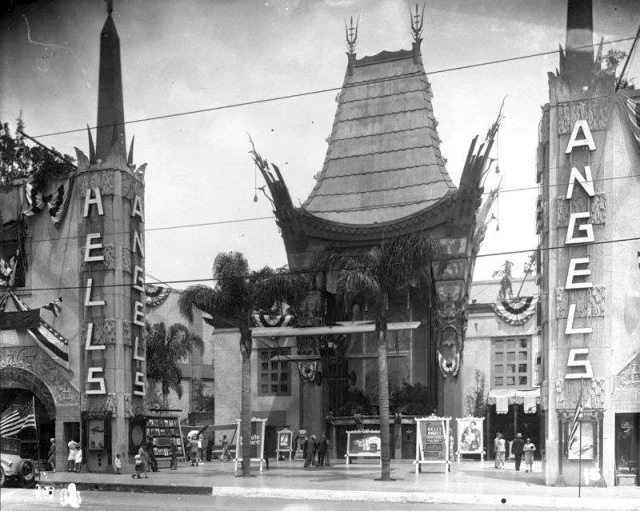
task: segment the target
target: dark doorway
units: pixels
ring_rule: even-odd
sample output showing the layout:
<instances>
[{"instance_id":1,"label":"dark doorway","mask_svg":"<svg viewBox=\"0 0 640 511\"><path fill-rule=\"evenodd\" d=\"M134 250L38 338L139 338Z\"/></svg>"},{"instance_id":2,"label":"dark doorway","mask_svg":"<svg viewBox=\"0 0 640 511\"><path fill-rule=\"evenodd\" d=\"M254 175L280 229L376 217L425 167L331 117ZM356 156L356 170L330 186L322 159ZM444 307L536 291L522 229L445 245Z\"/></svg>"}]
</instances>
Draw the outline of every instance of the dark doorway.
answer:
<instances>
[{"instance_id":1,"label":"dark doorway","mask_svg":"<svg viewBox=\"0 0 640 511\"><path fill-rule=\"evenodd\" d=\"M638 478L640 459L640 440L639 436L640 422L640 414L632 414L616 414L615 419L615 449L616 471L616 484L638 484Z\"/></svg>"},{"instance_id":2,"label":"dark doorway","mask_svg":"<svg viewBox=\"0 0 640 511\"><path fill-rule=\"evenodd\" d=\"M508 413L504 414L497 414L495 405L489 405L489 424L490 429L485 444L491 459L494 459L493 444L496 434L499 432L503 434L508 445L515 437L518 432L521 433L524 439L530 438L536 447L534 459L540 459L541 446L540 421L539 410L534 414L528 414L524 413L523 406L518 404L510 404Z\"/></svg>"}]
</instances>

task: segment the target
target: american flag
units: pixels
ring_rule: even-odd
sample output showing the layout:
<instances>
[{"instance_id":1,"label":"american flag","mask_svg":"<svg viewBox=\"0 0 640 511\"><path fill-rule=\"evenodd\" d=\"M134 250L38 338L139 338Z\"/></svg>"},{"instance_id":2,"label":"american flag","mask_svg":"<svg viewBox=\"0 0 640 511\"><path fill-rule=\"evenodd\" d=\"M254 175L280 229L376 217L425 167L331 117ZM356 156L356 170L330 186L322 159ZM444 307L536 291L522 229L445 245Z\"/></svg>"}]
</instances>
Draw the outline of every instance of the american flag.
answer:
<instances>
[{"instance_id":1,"label":"american flag","mask_svg":"<svg viewBox=\"0 0 640 511\"><path fill-rule=\"evenodd\" d=\"M21 403L15 402L0 415L0 435L5 436L12 436L17 434L23 429L30 427L36 428L36 423L33 399Z\"/></svg>"},{"instance_id":2,"label":"american flag","mask_svg":"<svg viewBox=\"0 0 640 511\"><path fill-rule=\"evenodd\" d=\"M569 436L569 442L571 443L573 440L579 426L580 421L580 417L583 411L582 394L581 392L578 401L574 414L571 429Z\"/></svg>"}]
</instances>

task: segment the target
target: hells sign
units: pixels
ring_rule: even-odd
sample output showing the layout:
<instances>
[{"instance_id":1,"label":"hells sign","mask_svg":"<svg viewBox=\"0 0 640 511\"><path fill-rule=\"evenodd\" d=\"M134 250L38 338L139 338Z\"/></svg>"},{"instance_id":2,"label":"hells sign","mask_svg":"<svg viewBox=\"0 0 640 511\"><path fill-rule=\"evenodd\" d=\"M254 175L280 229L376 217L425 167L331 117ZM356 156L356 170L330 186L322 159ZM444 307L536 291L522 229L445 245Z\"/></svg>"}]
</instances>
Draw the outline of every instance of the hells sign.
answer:
<instances>
[{"instance_id":1,"label":"hells sign","mask_svg":"<svg viewBox=\"0 0 640 511\"><path fill-rule=\"evenodd\" d=\"M565 242L566 245L576 245L594 243L594 233L593 226L590 222L590 211L576 212L570 214ZM589 268L590 260L588 254L586 257L574 258L570 259L565 286L565 290L588 289L594 287L590 280L576 281L576 277L588 277L592 274ZM596 148L592 134L586 120L578 120L574 126L565 153L569 156L575 148L587 147L590 152L595 152ZM570 350L567 366L580 369L576 372L570 372L566 374L565 379L593 378L591 363L587 358L588 354L588 348L579 348ZM566 196L567 201L573 199L574 186L577 182L591 199L595 196L594 187L590 165L584 165L584 174L577 168L572 166ZM576 303L570 303L568 313L565 335L589 334L593 331L591 327L575 327L574 322L576 307ZM578 138L581 133L582 137Z\"/></svg>"},{"instance_id":2,"label":"hells sign","mask_svg":"<svg viewBox=\"0 0 640 511\"><path fill-rule=\"evenodd\" d=\"M140 332L144 327L144 271L142 267L134 264L132 288L134 292L139 293L138 298L134 302L132 315L134 327L139 327ZM86 395L103 395L107 393L107 387L104 375L106 369L103 365L88 367L86 382L87 386ZM102 232L87 234L84 255L84 263L105 262L104 248L102 241ZM133 395L145 396L145 388L144 373L140 370L141 363L146 359L140 354L140 336L136 335L133 350L133 362L136 366L132 383ZM86 189L84 208L84 219L91 217L91 211L97 210L98 216L104 216L104 210L100 188ZM96 307L102 308L108 305L106 301L92 298L93 278L87 278L84 306L86 310ZM94 329L94 324L91 320L87 326L85 345L85 351L104 351L106 347L105 343L93 344L92 340ZM137 220L140 224L144 222L144 217L141 196L135 195L131 216L131 220ZM144 259L144 245L138 229L134 227L132 244L134 253ZM111 304L111 308L118 308Z\"/></svg>"}]
</instances>

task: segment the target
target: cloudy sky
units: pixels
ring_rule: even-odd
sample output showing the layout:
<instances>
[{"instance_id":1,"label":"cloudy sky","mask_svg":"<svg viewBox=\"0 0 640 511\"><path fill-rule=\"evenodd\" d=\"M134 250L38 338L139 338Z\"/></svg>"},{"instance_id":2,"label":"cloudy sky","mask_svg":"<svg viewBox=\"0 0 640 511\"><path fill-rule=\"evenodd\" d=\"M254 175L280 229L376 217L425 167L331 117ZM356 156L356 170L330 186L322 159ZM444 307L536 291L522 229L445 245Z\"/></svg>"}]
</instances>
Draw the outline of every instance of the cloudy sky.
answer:
<instances>
[{"instance_id":1,"label":"cloudy sky","mask_svg":"<svg viewBox=\"0 0 640 511\"><path fill-rule=\"evenodd\" d=\"M322 167L336 107L336 90L242 106L231 105L340 87L346 68L344 23L350 16L359 17L358 57L412 46L408 9L416 3L402 0L180 0L115 0L113 14L121 42L126 121L225 106L215 111L127 124L127 138L136 137L135 163L148 162L146 181L147 272L163 281L210 279L212 261L219 251L244 251L252 267L286 265L286 254L268 202L262 195L254 202L255 169L248 153L250 133L260 154L279 165L295 203L304 202L314 184L313 177ZM557 54L457 70L453 68L556 50L565 39L566 2L557 0L427 0L422 50L425 67L434 90L434 107L449 173L457 184L472 137L485 134L505 97L504 120L494 157L499 157L500 174L491 173L489 187L501 180L503 191L494 212L500 221L491 223L481 254L535 249L535 159L540 108L548 99L547 73L558 66ZM99 35L107 14L104 0L17 1L0 19L0 120L13 122L22 110L28 134L35 136L82 128L96 123ZM634 37L640 22L640 12L634 0L593 0L595 36L606 41ZM87 131L42 137L41 142L73 155L74 145L88 153ZM487 279L507 258L515 262L520 273L527 255L501 255L479 259L475 279ZM636 56L627 75L640 84L640 59ZM631 40L604 47L629 50Z\"/></svg>"}]
</instances>

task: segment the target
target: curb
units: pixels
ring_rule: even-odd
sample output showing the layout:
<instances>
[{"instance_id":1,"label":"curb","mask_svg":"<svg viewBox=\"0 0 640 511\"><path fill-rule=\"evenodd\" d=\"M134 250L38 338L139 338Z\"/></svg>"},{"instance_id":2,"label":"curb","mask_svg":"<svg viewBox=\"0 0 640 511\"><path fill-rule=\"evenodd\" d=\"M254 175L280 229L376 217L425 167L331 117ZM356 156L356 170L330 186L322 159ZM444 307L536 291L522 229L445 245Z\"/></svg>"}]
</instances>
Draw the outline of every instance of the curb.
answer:
<instances>
[{"instance_id":1,"label":"curb","mask_svg":"<svg viewBox=\"0 0 640 511\"><path fill-rule=\"evenodd\" d=\"M116 492L139 493L164 494L201 495L212 495L212 488L204 486L188 486L172 484L167 485L141 484L99 483L68 481L51 481L46 483L47 486L52 486L57 489L67 488L70 483L75 483L77 491L105 491Z\"/></svg>"},{"instance_id":2,"label":"curb","mask_svg":"<svg viewBox=\"0 0 640 511\"><path fill-rule=\"evenodd\" d=\"M620 499L556 497L536 497L529 495L512 495L505 497L494 495L479 495L444 493L388 492L365 491L323 490L300 490L255 488L213 487L212 496L275 499L302 500L325 500L402 503L441 504L484 505L507 508L516 507L530 508L532 506L553 509L588 509L601 510L605 508L612 510L623 510L636 511L640 510L640 502L635 499Z\"/></svg>"}]
</instances>

